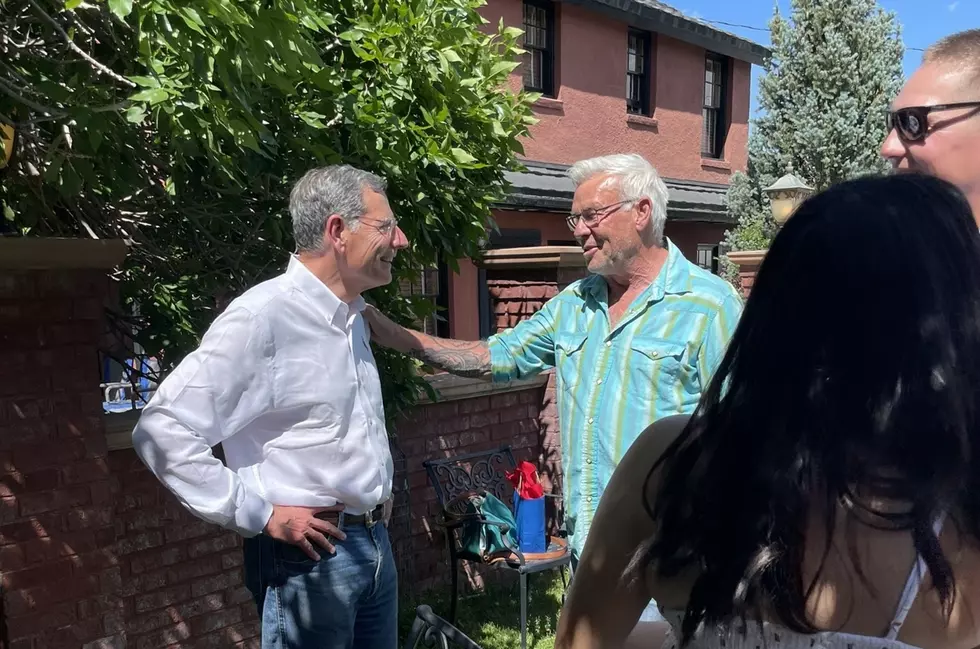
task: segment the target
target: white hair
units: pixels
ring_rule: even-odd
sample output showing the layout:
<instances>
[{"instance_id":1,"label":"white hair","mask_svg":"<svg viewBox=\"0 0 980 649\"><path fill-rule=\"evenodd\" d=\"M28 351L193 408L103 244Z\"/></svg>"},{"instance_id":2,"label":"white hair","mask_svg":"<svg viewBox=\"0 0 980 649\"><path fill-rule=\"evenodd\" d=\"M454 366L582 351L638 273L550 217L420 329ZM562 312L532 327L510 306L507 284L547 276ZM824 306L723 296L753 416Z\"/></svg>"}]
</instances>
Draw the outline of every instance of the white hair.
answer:
<instances>
[{"instance_id":1,"label":"white hair","mask_svg":"<svg viewBox=\"0 0 980 649\"><path fill-rule=\"evenodd\" d=\"M618 187L620 200L636 200L644 198L650 199L652 206L650 225L651 234L658 245L662 242L666 220L667 203L669 198L668 189L656 170L648 161L638 154L615 154L578 161L569 169L568 174L576 188L596 175L607 174L619 179Z\"/></svg>"}]
</instances>

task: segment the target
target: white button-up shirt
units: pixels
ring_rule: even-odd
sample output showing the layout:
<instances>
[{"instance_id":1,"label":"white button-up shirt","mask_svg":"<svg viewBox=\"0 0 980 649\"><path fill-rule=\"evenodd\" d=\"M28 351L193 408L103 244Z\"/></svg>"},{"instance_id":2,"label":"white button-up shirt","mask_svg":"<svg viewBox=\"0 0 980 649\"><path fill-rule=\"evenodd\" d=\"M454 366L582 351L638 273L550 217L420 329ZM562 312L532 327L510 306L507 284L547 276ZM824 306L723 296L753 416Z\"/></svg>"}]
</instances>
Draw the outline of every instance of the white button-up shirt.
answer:
<instances>
[{"instance_id":1,"label":"white button-up shirt","mask_svg":"<svg viewBox=\"0 0 980 649\"><path fill-rule=\"evenodd\" d=\"M250 537L261 532L271 515L273 504L318 507L343 503L348 514L364 514L391 496L393 464L388 444L378 371L369 344L369 329L362 316L364 301L359 298L348 306L293 256L284 274L251 288L227 307L205 334L199 348L187 356L162 383L145 408L132 436L135 450L152 472L196 515ZM212 455L209 448L222 443L227 467Z\"/></svg>"}]
</instances>

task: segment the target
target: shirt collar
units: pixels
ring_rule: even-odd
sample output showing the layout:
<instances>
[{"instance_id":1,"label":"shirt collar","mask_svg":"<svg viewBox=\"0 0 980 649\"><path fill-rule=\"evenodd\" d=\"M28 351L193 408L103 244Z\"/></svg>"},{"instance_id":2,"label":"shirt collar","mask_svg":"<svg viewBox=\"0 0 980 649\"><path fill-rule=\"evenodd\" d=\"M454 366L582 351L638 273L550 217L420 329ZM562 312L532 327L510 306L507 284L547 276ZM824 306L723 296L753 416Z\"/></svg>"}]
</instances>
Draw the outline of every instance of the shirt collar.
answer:
<instances>
[{"instance_id":1,"label":"shirt collar","mask_svg":"<svg viewBox=\"0 0 980 649\"><path fill-rule=\"evenodd\" d=\"M320 313L331 323L339 326L345 325L350 315L351 311L360 312L364 310L366 304L363 297L359 296L349 304L342 301L294 255L290 255L290 259L285 273L287 277L300 291L309 298Z\"/></svg>"},{"instance_id":2,"label":"shirt collar","mask_svg":"<svg viewBox=\"0 0 980 649\"><path fill-rule=\"evenodd\" d=\"M682 294L692 291L692 281L689 264L680 251L668 237L666 239L668 255L662 268L655 279L645 290L643 299L647 301L656 301L661 299L667 294ZM597 280L583 283L583 291L588 291L595 299L602 300L607 298L607 284L603 278L596 276Z\"/></svg>"}]
</instances>

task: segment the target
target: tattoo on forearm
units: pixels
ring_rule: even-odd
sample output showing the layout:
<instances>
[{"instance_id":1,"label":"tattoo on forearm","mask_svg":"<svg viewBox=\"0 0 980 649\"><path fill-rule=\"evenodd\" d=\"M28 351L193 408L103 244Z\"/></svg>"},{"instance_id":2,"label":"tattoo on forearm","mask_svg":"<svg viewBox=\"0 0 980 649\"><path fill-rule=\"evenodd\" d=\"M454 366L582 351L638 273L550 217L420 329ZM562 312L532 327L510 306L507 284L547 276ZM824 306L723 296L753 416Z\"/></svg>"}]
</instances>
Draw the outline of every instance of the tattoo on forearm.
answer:
<instances>
[{"instance_id":1,"label":"tattoo on forearm","mask_svg":"<svg viewBox=\"0 0 980 649\"><path fill-rule=\"evenodd\" d=\"M440 339L432 339L425 342L424 348L412 350L411 355L432 366L460 376L478 378L488 378L491 374L491 366L489 348L485 342L477 341L460 341Z\"/></svg>"}]
</instances>

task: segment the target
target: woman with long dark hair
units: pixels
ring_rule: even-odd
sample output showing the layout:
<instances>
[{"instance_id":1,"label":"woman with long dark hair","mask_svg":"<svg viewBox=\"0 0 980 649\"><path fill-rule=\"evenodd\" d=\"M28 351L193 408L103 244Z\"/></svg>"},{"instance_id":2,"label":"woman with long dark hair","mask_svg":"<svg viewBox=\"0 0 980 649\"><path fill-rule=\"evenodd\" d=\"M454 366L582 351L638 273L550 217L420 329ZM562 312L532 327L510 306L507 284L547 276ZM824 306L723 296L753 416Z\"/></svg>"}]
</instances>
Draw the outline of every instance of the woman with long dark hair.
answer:
<instances>
[{"instance_id":1,"label":"woman with long dark hair","mask_svg":"<svg viewBox=\"0 0 980 649\"><path fill-rule=\"evenodd\" d=\"M916 174L846 181L807 200L776 237L765 258L728 351L693 417L659 420L642 434L621 462L603 496L559 624L557 649L622 647L648 600L656 600L670 625L665 646L709 648L971 649L980 646L980 235L964 196L946 182Z\"/></svg>"}]
</instances>

